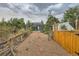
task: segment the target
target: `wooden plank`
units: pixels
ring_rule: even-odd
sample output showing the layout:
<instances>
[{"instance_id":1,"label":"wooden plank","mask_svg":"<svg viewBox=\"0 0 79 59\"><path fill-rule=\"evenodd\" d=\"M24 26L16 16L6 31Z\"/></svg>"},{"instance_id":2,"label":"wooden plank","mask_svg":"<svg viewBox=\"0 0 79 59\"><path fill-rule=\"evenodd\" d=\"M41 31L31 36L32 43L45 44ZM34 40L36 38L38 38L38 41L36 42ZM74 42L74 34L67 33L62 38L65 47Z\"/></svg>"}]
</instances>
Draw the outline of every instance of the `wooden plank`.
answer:
<instances>
[{"instance_id":1,"label":"wooden plank","mask_svg":"<svg viewBox=\"0 0 79 59\"><path fill-rule=\"evenodd\" d=\"M25 34L26 33L28 32L22 32L24 33L19 33L10 37L9 38L9 39L1 43L0 44L1 45L5 47L2 49L0 49L0 55L4 55L12 53L10 54L15 55L17 54L14 53L13 46L13 42L14 44L13 40L16 40L16 38ZM22 38L22 37L21 36L21 38Z\"/></svg>"},{"instance_id":2,"label":"wooden plank","mask_svg":"<svg viewBox=\"0 0 79 59\"><path fill-rule=\"evenodd\" d=\"M74 32L64 31L55 31L54 33L55 39L60 45L72 54L77 54L75 52L79 53L79 36L75 35Z\"/></svg>"}]
</instances>

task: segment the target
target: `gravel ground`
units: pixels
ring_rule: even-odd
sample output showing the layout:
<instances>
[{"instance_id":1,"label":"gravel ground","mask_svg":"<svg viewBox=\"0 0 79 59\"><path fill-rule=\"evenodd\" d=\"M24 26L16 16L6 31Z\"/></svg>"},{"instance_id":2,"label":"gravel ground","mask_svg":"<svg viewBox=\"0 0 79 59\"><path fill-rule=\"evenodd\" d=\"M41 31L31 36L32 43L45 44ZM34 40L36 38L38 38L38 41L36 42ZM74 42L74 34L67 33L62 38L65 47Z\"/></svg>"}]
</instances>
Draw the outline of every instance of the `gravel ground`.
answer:
<instances>
[{"instance_id":1,"label":"gravel ground","mask_svg":"<svg viewBox=\"0 0 79 59\"><path fill-rule=\"evenodd\" d=\"M30 36L26 38L24 42L19 45L16 50L16 54L19 56L69 56L70 54L59 45L53 40L48 41L48 35L44 34L40 32L34 32L30 35L28 35Z\"/></svg>"}]
</instances>

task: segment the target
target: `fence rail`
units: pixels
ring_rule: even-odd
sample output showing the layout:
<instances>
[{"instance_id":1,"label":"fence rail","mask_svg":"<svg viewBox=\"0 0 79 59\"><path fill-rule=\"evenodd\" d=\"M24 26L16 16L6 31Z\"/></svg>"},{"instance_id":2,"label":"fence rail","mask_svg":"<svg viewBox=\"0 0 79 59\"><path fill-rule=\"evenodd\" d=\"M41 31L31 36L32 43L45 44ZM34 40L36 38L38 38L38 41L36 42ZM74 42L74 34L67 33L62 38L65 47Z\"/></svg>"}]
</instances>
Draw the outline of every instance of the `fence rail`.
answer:
<instances>
[{"instance_id":1,"label":"fence rail","mask_svg":"<svg viewBox=\"0 0 79 59\"><path fill-rule=\"evenodd\" d=\"M14 35L10 37L9 38L9 39L1 43L0 44L0 55L3 56L10 55L14 55L12 56L16 55L15 48L15 47L25 39L24 36L28 36L28 34L25 30L25 32L19 33Z\"/></svg>"}]
</instances>

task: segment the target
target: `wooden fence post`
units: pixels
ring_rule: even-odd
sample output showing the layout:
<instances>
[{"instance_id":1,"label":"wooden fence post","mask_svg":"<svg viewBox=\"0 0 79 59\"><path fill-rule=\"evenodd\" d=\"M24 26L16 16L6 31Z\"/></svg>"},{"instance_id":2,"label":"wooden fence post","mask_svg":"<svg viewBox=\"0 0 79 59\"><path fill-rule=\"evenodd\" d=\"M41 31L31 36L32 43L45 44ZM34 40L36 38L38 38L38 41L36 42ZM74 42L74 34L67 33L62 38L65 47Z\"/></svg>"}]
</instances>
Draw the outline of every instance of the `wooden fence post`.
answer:
<instances>
[{"instance_id":1,"label":"wooden fence post","mask_svg":"<svg viewBox=\"0 0 79 59\"><path fill-rule=\"evenodd\" d=\"M10 39L10 48L11 52L13 55L14 57L15 55L14 51L13 46L14 48L13 43L13 39Z\"/></svg>"}]
</instances>

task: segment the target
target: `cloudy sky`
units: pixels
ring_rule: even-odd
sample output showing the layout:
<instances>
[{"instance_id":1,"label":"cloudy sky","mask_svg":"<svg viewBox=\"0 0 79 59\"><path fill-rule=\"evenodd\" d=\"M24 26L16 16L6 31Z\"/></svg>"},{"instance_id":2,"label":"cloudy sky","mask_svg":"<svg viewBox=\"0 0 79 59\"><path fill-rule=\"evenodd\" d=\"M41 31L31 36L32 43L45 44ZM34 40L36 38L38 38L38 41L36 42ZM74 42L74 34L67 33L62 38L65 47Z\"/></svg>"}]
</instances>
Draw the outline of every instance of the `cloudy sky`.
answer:
<instances>
[{"instance_id":1,"label":"cloudy sky","mask_svg":"<svg viewBox=\"0 0 79 59\"><path fill-rule=\"evenodd\" d=\"M78 3L74 4L76 3L67 3L69 4L65 3L25 3L27 4L23 3L13 3L15 4L11 3L0 3L0 21L3 17L4 18L7 20L11 18L11 17L24 18L26 22L28 20L29 20L33 22L40 22L42 19L45 23L47 20L47 16L48 18L49 11L51 11L51 14L56 17L59 18L60 21L63 17L64 11L72 7L74 7L78 5L79 5Z\"/></svg>"}]
</instances>

